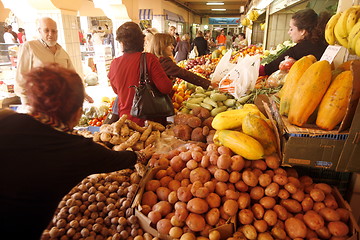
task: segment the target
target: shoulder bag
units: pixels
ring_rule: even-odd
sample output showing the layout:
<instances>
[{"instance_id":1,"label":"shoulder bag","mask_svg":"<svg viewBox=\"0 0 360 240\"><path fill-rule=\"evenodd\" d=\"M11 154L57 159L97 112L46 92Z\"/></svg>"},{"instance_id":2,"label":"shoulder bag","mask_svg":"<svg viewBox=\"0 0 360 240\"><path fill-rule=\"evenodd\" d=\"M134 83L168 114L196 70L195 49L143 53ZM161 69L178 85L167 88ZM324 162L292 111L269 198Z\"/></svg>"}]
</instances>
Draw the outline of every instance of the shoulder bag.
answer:
<instances>
[{"instance_id":1,"label":"shoulder bag","mask_svg":"<svg viewBox=\"0 0 360 240\"><path fill-rule=\"evenodd\" d=\"M130 86L135 88L135 93L130 113L132 116L144 119L153 118L166 117L171 116L175 114L173 105L170 96L166 94L161 93L156 87L149 79L146 66L146 53L142 53L140 60L140 69L139 86Z\"/></svg>"}]
</instances>

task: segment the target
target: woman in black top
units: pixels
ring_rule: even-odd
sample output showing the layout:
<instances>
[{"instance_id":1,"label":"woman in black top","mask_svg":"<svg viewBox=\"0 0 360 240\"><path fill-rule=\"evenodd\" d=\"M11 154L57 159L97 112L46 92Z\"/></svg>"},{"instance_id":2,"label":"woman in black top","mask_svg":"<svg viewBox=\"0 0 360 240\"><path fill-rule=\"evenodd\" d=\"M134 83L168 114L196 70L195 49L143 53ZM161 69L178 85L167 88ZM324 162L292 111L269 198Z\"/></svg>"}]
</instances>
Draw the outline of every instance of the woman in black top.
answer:
<instances>
[{"instance_id":1,"label":"woman in black top","mask_svg":"<svg viewBox=\"0 0 360 240\"><path fill-rule=\"evenodd\" d=\"M204 36L202 31L198 31L196 37L193 41L191 51L196 45L199 55L197 56L200 56L208 54L208 44L207 40L205 40Z\"/></svg>"},{"instance_id":2,"label":"woman in black top","mask_svg":"<svg viewBox=\"0 0 360 240\"><path fill-rule=\"evenodd\" d=\"M130 151L117 152L108 149L84 137L71 134L71 130L78 122L82 113L82 106L84 98L84 88L81 78L73 71L52 64L44 67L35 68L25 76L26 82L26 93L31 110L29 114L19 114L7 109L0 111L0 150L1 154L0 163L0 231L3 239L39 239L43 231L50 222L58 204L61 200L76 184L89 175L96 173L110 172L131 167L135 164L139 156L151 155L153 151L152 147L144 150L141 154Z\"/></svg>"},{"instance_id":3,"label":"woman in black top","mask_svg":"<svg viewBox=\"0 0 360 240\"><path fill-rule=\"evenodd\" d=\"M291 40L297 44L286 51L282 54L276 59L270 63L264 66L260 66L260 75L269 75L278 70L280 62L284 60L286 56L293 57L296 61L304 56L311 54L315 56L319 60L324 52L328 45L326 41L324 36L325 28L327 22L331 16L328 12L323 12L318 15L314 10L310 9L305 9L297 12L293 15L290 21L290 27L288 33L290 36Z\"/></svg>"}]
</instances>

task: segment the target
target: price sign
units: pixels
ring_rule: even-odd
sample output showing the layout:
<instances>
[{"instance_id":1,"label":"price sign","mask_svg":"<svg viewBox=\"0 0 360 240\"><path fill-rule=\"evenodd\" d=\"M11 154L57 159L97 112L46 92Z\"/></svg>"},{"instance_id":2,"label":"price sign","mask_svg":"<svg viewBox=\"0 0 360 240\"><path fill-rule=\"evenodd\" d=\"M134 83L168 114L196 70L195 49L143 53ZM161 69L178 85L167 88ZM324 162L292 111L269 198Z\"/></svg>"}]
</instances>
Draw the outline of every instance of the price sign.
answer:
<instances>
[{"instance_id":1,"label":"price sign","mask_svg":"<svg viewBox=\"0 0 360 240\"><path fill-rule=\"evenodd\" d=\"M328 45L328 46L322 56L320 60L320 61L322 60L326 60L331 64L338 53L340 51L341 47L342 46L335 45L337 46L333 45Z\"/></svg>"}]
</instances>

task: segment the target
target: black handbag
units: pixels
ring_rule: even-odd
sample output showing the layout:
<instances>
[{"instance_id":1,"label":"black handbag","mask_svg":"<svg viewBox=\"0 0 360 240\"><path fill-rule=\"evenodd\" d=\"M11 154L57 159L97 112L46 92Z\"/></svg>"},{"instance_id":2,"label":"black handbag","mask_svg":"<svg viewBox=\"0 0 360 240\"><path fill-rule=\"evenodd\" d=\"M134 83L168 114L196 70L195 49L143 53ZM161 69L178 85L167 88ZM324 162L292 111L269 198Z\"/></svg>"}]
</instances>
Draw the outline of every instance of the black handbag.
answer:
<instances>
[{"instance_id":1,"label":"black handbag","mask_svg":"<svg viewBox=\"0 0 360 240\"><path fill-rule=\"evenodd\" d=\"M135 93L130 114L135 117L145 119L165 117L171 116L175 114L173 105L170 96L166 94L161 93L152 82L149 81L146 65L146 53L142 53L140 60L140 69L139 86L130 86L135 88Z\"/></svg>"}]
</instances>

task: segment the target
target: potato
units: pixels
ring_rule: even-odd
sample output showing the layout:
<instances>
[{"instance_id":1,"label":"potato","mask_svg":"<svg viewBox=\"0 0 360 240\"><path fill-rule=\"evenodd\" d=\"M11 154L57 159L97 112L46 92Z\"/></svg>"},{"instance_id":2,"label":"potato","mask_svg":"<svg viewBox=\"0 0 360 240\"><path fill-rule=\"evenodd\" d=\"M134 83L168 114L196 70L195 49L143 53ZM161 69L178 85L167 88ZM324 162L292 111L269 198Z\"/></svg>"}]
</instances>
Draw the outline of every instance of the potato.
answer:
<instances>
[{"instance_id":1,"label":"potato","mask_svg":"<svg viewBox=\"0 0 360 240\"><path fill-rule=\"evenodd\" d=\"M268 226L266 221L264 220L255 220L253 224L253 225L257 231L257 232L261 233L266 231L268 230Z\"/></svg>"},{"instance_id":2,"label":"potato","mask_svg":"<svg viewBox=\"0 0 360 240\"><path fill-rule=\"evenodd\" d=\"M200 215L194 213L190 213L187 218L186 220L186 224L190 229L191 230L197 232L195 231L200 231L204 229L205 225L206 225L205 222L204 218Z\"/></svg>"},{"instance_id":3,"label":"potato","mask_svg":"<svg viewBox=\"0 0 360 240\"><path fill-rule=\"evenodd\" d=\"M198 167L190 172L190 180L192 183L196 181L199 181L203 183L203 184L208 181L210 180L211 176L210 177L210 172L204 168L200 167Z\"/></svg>"},{"instance_id":4,"label":"potato","mask_svg":"<svg viewBox=\"0 0 360 240\"><path fill-rule=\"evenodd\" d=\"M169 191L171 190L165 187L159 187L156 191L156 193L158 197L159 200L164 201L168 200L168 197L171 191Z\"/></svg>"},{"instance_id":5,"label":"potato","mask_svg":"<svg viewBox=\"0 0 360 240\"><path fill-rule=\"evenodd\" d=\"M169 219L162 219L157 222L156 227L157 231L161 234L165 234L165 235L169 234L169 232L172 227L171 223Z\"/></svg>"},{"instance_id":6,"label":"potato","mask_svg":"<svg viewBox=\"0 0 360 240\"><path fill-rule=\"evenodd\" d=\"M288 199L290 197L290 193L286 190L284 189L280 189L278 195L279 198L282 199Z\"/></svg>"},{"instance_id":7,"label":"potato","mask_svg":"<svg viewBox=\"0 0 360 240\"><path fill-rule=\"evenodd\" d=\"M299 188L301 184L298 178L291 176L288 175L288 182L294 184L295 187L298 188ZM289 168L292 169L294 168Z\"/></svg>"},{"instance_id":8,"label":"potato","mask_svg":"<svg viewBox=\"0 0 360 240\"><path fill-rule=\"evenodd\" d=\"M164 176L164 177L160 179L160 183L162 187L167 187L169 183L173 180L173 178L169 176Z\"/></svg>"},{"instance_id":9,"label":"potato","mask_svg":"<svg viewBox=\"0 0 360 240\"><path fill-rule=\"evenodd\" d=\"M307 229L306 226L303 221L293 217L291 217L285 221L285 229L289 237L293 239L296 238L305 238L307 233Z\"/></svg>"},{"instance_id":10,"label":"potato","mask_svg":"<svg viewBox=\"0 0 360 240\"><path fill-rule=\"evenodd\" d=\"M274 198L265 196L266 197L261 198L259 201L260 204L266 209L270 209L274 207L276 203L275 199Z\"/></svg>"},{"instance_id":11,"label":"potato","mask_svg":"<svg viewBox=\"0 0 360 240\"><path fill-rule=\"evenodd\" d=\"M259 233L257 239L260 240L272 240L274 239L271 235L270 233L266 232L264 233Z\"/></svg>"},{"instance_id":12,"label":"potato","mask_svg":"<svg viewBox=\"0 0 360 240\"><path fill-rule=\"evenodd\" d=\"M324 227L315 231L319 238L322 239L329 239L331 236L331 234L327 227Z\"/></svg>"},{"instance_id":13,"label":"potato","mask_svg":"<svg viewBox=\"0 0 360 240\"><path fill-rule=\"evenodd\" d=\"M266 174L261 174L258 179L259 179L259 185L263 187L267 187L272 181L272 179L269 174L264 173Z\"/></svg>"},{"instance_id":14,"label":"potato","mask_svg":"<svg viewBox=\"0 0 360 240\"><path fill-rule=\"evenodd\" d=\"M265 171L267 169L267 165L264 160L253 160L255 161L251 161L251 167L253 168L257 168L263 171Z\"/></svg>"},{"instance_id":15,"label":"potato","mask_svg":"<svg viewBox=\"0 0 360 240\"><path fill-rule=\"evenodd\" d=\"M192 198L187 204L187 210L193 213L202 214L208 211L209 207L208 203L203 199L199 198Z\"/></svg>"},{"instance_id":16,"label":"potato","mask_svg":"<svg viewBox=\"0 0 360 240\"><path fill-rule=\"evenodd\" d=\"M208 188L209 192L210 193L215 191L215 183L211 181L207 181L209 182L204 183L204 187Z\"/></svg>"},{"instance_id":17,"label":"potato","mask_svg":"<svg viewBox=\"0 0 360 240\"><path fill-rule=\"evenodd\" d=\"M150 211L151 211L151 207L148 205L142 205L141 208L141 212L145 215L147 216Z\"/></svg>"},{"instance_id":18,"label":"potato","mask_svg":"<svg viewBox=\"0 0 360 240\"><path fill-rule=\"evenodd\" d=\"M221 154L217 160L217 166L219 169L223 169L225 170L229 168L231 166L232 162L231 156L228 154L223 154L222 156ZM221 146L220 146L218 150L218 152L221 148L222 149L227 147Z\"/></svg>"},{"instance_id":19,"label":"potato","mask_svg":"<svg viewBox=\"0 0 360 240\"><path fill-rule=\"evenodd\" d=\"M149 220L150 218L151 223L156 224L157 222L161 220L161 213L157 211L150 211L148 215Z\"/></svg>"},{"instance_id":20,"label":"potato","mask_svg":"<svg viewBox=\"0 0 360 240\"><path fill-rule=\"evenodd\" d=\"M339 215L340 216L340 220L346 223L348 222L350 215L349 211L347 209L341 208L337 208L336 211Z\"/></svg>"},{"instance_id":21,"label":"potato","mask_svg":"<svg viewBox=\"0 0 360 240\"><path fill-rule=\"evenodd\" d=\"M215 179L221 182L226 182L228 181L230 176L229 177L229 173L225 170L221 169L217 169L214 174Z\"/></svg>"},{"instance_id":22,"label":"potato","mask_svg":"<svg viewBox=\"0 0 360 240\"><path fill-rule=\"evenodd\" d=\"M271 231L272 236L274 236L276 240L277 239L282 239L280 240L286 239L286 233L284 229L282 228L277 227L273 227Z\"/></svg>"},{"instance_id":23,"label":"potato","mask_svg":"<svg viewBox=\"0 0 360 240\"><path fill-rule=\"evenodd\" d=\"M204 185L199 181L194 181L196 182L192 183L190 190L193 195L195 195L196 191L201 187Z\"/></svg>"},{"instance_id":24,"label":"potato","mask_svg":"<svg viewBox=\"0 0 360 240\"><path fill-rule=\"evenodd\" d=\"M206 198L206 202L207 202L210 208L216 208L220 207L221 201L221 199L219 195L215 193L210 193Z\"/></svg>"},{"instance_id":25,"label":"potato","mask_svg":"<svg viewBox=\"0 0 360 240\"><path fill-rule=\"evenodd\" d=\"M247 209L242 209L238 214L239 219L240 223L244 225L249 224L251 224L252 223L254 218L254 214L251 210Z\"/></svg>"},{"instance_id":26,"label":"potato","mask_svg":"<svg viewBox=\"0 0 360 240\"><path fill-rule=\"evenodd\" d=\"M174 136L182 140L187 141L191 139L191 135L192 129L190 126L183 124L178 124L180 125L175 125L173 128Z\"/></svg>"},{"instance_id":27,"label":"potato","mask_svg":"<svg viewBox=\"0 0 360 240\"><path fill-rule=\"evenodd\" d=\"M275 174L273 177L273 182L274 182L280 185L281 186L283 186L287 184L288 183L288 179L286 175L279 174Z\"/></svg>"},{"instance_id":28,"label":"potato","mask_svg":"<svg viewBox=\"0 0 360 240\"><path fill-rule=\"evenodd\" d=\"M236 183L235 184L236 189L240 191L241 192L247 192L249 187L249 186L245 184L242 180L240 180Z\"/></svg>"},{"instance_id":29,"label":"potato","mask_svg":"<svg viewBox=\"0 0 360 240\"><path fill-rule=\"evenodd\" d=\"M230 167L232 171L240 171L244 168L245 164L245 161L242 156L238 155L235 155L231 157L232 162Z\"/></svg>"},{"instance_id":30,"label":"potato","mask_svg":"<svg viewBox=\"0 0 360 240\"><path fill-rule=\"evenodd\" d=\"M304 187L305 187L309 186L313 184L313 181L311 177L304 175L305 176L301 176L299 179L299 180Z\"/></svg>"},{"instance_id":31,"label":"potato","mask_svg":"<svg viewBox=\"0 0 360 240\"><path fill-rule=\"evenodd\" d=\"M167 199L169 203L174 204L178 201L177 192L175 191L173 191L169 193L168 198L169 199Z\"/></svg>"},{"instance_id":32,"label":"potato","mask_svg":"<svg viewBox=\"0 0 360 240\"><path fill-rule=\"evenodd\" d=\"M158 201L157 196L153 191L148 191L144 193L142 199L142 205L149 205L151 207L155 205Z\"/></svg>"},{"instance_id":33,"label":"potato","mask_svg":"<svg viewBox=\"0 0 360 240\"><path fill-rule=\"evenodd\" d=\"M311 197L309 196L305 197L304 197L303 201L301 203L302 208L304 212L306 212L312 209L313 209L314 203Z\"/></svg>"},{"instance_id":34,"label":"potato","mask_svg":"<svg viewBox=\"0 0 360 240\"><path fill-rule=\"evenodd\" d=\"M262 187L258 186L257 186L253 188L252 188L250 192L250 198L256 200L260 200L264 195L264 189Z\"/></svg>"},{"instance_id":35,"label":"potato","mask_svg":"<svg viewBox=\"0 0 360 240\"><path fill-rule=\"evenodd\" d=\"M281 161L277 154L272 154L274 155L265 156L265 161L268 167L272 169L278 169L280 165Z\"/></svg>"},{"instance_id":36,"label":"potato","mask_svg":"<svg viewBox=\"0 0 360 240\"><path fill-rule=\"evenodd\" d=\"M251 209L255 218L258 219L262 219L264 215L265 211L262 205L258 203L256 203L252 205Z\"/></svg>"},{"instance_id":37,"label":"potato","mask_svg":"<svg viewBox=\"0 0 360 240\"><path fill-rule=\"evenodd\" d=\"M190 137L192 141L200 142L204 142L206 141L206 137L203 133L203 128L199 127L196 127L196 128L192 130L191 135L191 137Z\"/></svg>"},{"instance_id":38,"label":"potato","mask_svg":"<svg viewBox=\"0 0 360 240\"><path fill-rule=\"evenodd\" d=\"M160 180L162 177L167 176L167 171L163 169L159 170L155 175L155 178L158 180Z\"/></svg>"},{"instance_id":39,"label":"potato","mask_svg":"<svg viewBox=\"0 0 360 240\"><path fill-rule=\"evenodd\" d=\"M256 239L257 237L257 232L254 226L250 225L245 225L242 227L242 231L246 238L252 240Z\"/></svg>"},{"instance_id":40,"label":"potato","mask_svg":"<svg viewBox=\"0 0 360 240\"><path fill-rule=\"evenodd\" d=\"M181 187L186 187L190 185L191 184L189 179L184 179L182 180L181 181Z\"/></svg>"},{"instance_id":41,"label":"potato","mask_svg":"<svg viewBox=\"0 0 360 240\"><path fill-rule=\"evenodd\" d=\"M189 232L186 233L185 233L181 236L180 240L196 240L196 238L194 234Z\"/></svg>"},{"instance_id":42,"label":"potato","mask_svg":"<svg viewBox=\"0 0 360 240\"><path fill-rule=\"evenodd\" d=\"M288 183L284 185L284 188L291 194L295 194L298 190L296 186L294 186L296 185L290 182L288 182Z\"/></svg>"},{"instance_id":43,"label":"potato","mask_svg":"<svg viewBox=\"0 0 360 240\"><path fill-rule=\"evenodd\" d=\"M159 180L152 180L148 181L145 185L145 190L147 191L151 191L156 192L157 188L158 188L162 185L161 184Z\"/></svg>"},{"instance_id":44,"label":"potato","mask_svg":"<svg viewBox=\"0 0 360 240\"><path fill-rule=\"evenodd\" d=\"M301 190L298 190L296 193L292 194L292 198L298 201L298 202L302 202L305 197L305 193Z\"/></svg>"},{"instance_id":45,"label":"potato","mask_svg":"<svg viewBox=\"0 0 360 240\"><path fill-rule=\"evenodd\" d=\"M314 211L319 212L321 209L326 207L324 203L322 202L315 202L313 205L313 209Z\"/></svg>"},{"instance_id":46,"label":"potato","mask_svg":"<svg viewBox=\"0 0 360 240\"><path fill-rule=\"evenodd\" d=\"M180 187L177 191L177 196L180 201L184 202L188 202L192 197L192 195L189 188L187 187Z\"/></svg>"},{"instance_id":47,"label":"potato","mask_svg":"<svg viewBox=\"0 0 360 240\"><path fill-rule=\"evenodd\" d=\"M195 197L202 198L206 198L209 194L210 192L208 188L205 187L201 187L197 189L194 195Z\"/></svg>"},{"instance_id":48,"label":"potato","mask_svg":"<svg viewBox=\"0 0 360 240\"><path fill-rule=\"evenodd\" d=\"M248 193L241 192L237 202L238 202L239 207L240 209L244 209L248 207L249 205L250 207L250 201L251 203L250 196Z\"/></svg>"},{"instance_id":49,"label":"potato","mask_svg":"<svg viewBox=\"0 0 360 240\"><path fill-rule=\"evenodd\" d=\"M183 168L184 170L184 168L186 164L180 157L181 156L177 156L173 157L170 161L170 165L175 172L180 172Z\"/></svg>"},{"instance_id":50,"label":"potato","mask_svg":"<svg viewBox=\"0 0 360 240\"><path fill-rule=\"evenodd\" d=\"M302 211L302 207L298 201L291 199L284 199L286 200L281 200L280 204L288 211L291 213L298 213Z\"/></svg>"},{"instance_id":51,"label":"potato","mask_svg":"<svg viewBox=\"0 0 360 240\"><path fill-rule=\"evenodd\" d=\"M169 232L170 237L175 238L180 238L183 233L183 232L182 228L178 227L172 227Z\"/></svg>"},{"instance_id":52,"label":"potato","mask_svg":"<svg viewBox=\"0 0 360 240\"><path fill-rule=\"evenodd\" d=\"M210 156L206 155L205 154L202 158L200 163L201 167L206 168L210 165Z\"/></svg>"},{"instance_id":53,"label":"potato","mask_svg":"<svg viewBox=\"0 0 360 240\"><path fill-rule=\"evenodd\" d=\"M223 182L217 182L215 186L215 191L218 195L223 196L225 196L226 192L226 191L228 188L227 184Z\"/></svg>"},{"instance_id":54,"label":"potato","mask_svg":"<svg viewBox=\"0 0 360 240\"><path fill-rule=\"evenodd\" d=\"M220 212L218 208L214 208L210 209L210 211L206 213L205 217L206 221L209 225L214 226L219 222L220 214Z\"/></svg>"},{"instance_id":55,"label":"potato","mask_svg":"<svg viewBox=\"0 0 360 240\"><path fill-rule=\"evenodd\" d=\"M238 182L241 178L241 173L237 172L238 171L234 171L232 172L231 172L229 176L229 180L227 180L231 183L235 183L234 184Z\"/></svg>"},{"instance_id":56,"label":"potato","mask_svg":"<svg viewBox=\"0 0 360 240\"><path fill-rule=\"evenodd\" d=\"M190 160L186 163L186 167L191 170L193 170L198 167L198 163L194 160L192 159Z\"/></svg>"},{"instance_id":57,"label":"potato","mask_svg":"<svg viewBox=\"0 0 360 240\"><path fill-rule=\"evenodd\" d=\"M317 183L319 184L315 184L314 187L315 189L319 189L323 191L325 194L329 194L333 191L332 190L331 186L325 183Z\"/></svg>"},{"instance_id":58,"label":"potato","mask_svg":"<svg viewBox=\"0 0 360 240\"><path fill-rule=\"evenodd\" d=\"M274 206L273 209L276 213L278 218L283 221L285 221L287 219L288 215L288 213L286 209L282 206L277 204L277 205Z\"/></svg>"},{"instance_id":59,"label":"potato","mask_svg":"<svg viewBox=\"0 0 360 240\"><path fill-rule=\"evenodd\" d=\"M263 173L260 169L256 168L255 168L253 169L252 170L252 171L255 175L257 178L257 180L259 176L263 174Z\"/></svg>"},{"instance_id":60,"label":"potato","mask_svg":"<svg viewBox=\"0 0 360 240\"><path fill-rule=\"evenodd\" d=\"M325 193L320 189L313 188L310 192L310 195L312 199L316 202L320 202L324 200L325 198Z\"/></svg>"},{"instance_id":61,"label":"potato","mask_svg":"<svg viewBox=\"0 0 360 240\"><path fill-rule=\"evenodd\" d=\"M252 171L246 170L245 170L242 175L242 178L246 185L247 184L248 186L255 187L258 183L258 178Z\"/></svg>"},{"instance_id":62,"label":"potato","mask_svg":"<svg viewBox=\"0 0 360 240\"><path fill-rule=\"evenodd\" d=\"M331 194L326 194L324 201L323 201L326 207L334 209L337 209L338 208L338 204L334 196L330 193Z\"/></svg>"},{"instance_id":63,"label":"potato","mask_svg":"<svg viewBox=\"0 0 360 240\"><path fill-rule=\"evenodd\" d=\"M330 222L328 225L329 232L334 236L337 237L342 237L346 236L349 232L349 230L348 226L344 223L340 221L333 221L335 222Z\"/></svg>"},{"instance_id":64,"label":"potato","mask_svg":"<svg viewBox=\"0 0 360 240\"><path fill-rule=\"evenodd\" d=\"M209 236L209 240L220 240L221 238L220 232L216 230L212 230L211 232L210 230Z\"/></svg>"},{"instance_id":65,"label":"potato","mask_svg":"<svg viewBox=\"0 0 360 240\"><path fill-rule=\"evenodd\" d=\"M187 210L188 209L182 208L178 208L180 209L176 209L175 212L175 218L180 222L184 222L186 219L189 213ZM175 226L174 223L173 225Z\"/></svg>"},{"instance_id":66,"label":"potato","mask_svg":"<svg viewBox=\"0 0 360 240\"><path fill-rule=\"evenodd\" d=\"M267 211L266 209L263 219L265 220L269 226L274 226L277 222L278 218L277 220L277 215L275 211L270 209L268 209Z\"/></svg>"},{"instance_id":67,"label":"potato","mask_svg":"<svg viewBox=\"0 0 360 240\"><path fill-rule=\"evenodd\" d=\"M327 221L329 222L334 221L340 221L340 216L336 210L330 208L324 207L326 208L323 208L319 210L319 214Z\"/></svg>"},{"instance_id":68,"label":"potato","mask_svg":"<svg viewBox=\"0 0 360 240\"><path fill-rule=\"evenodd\" d=\"M276 197L278 195L279 191L279 185L276 183L274 182L272 183L265 188L265 195L271 197Z\"/></svg>"},{"instance_id":69,"label":"potato","mask_svg":"<svg viewBox=\"0 0 360 240\"><path fill-rule=\"evenodd\" d=\"M324 227L324 221L323 217L322 217L316 212L312 210L309 210L304 214L303 219L306 225L312 230L316 230L320 229Z\"/></svg>"},{"instance_id":70,"label":"potato","mask_svg":"<svg viewBox=\"0 0 360 240\"><path fill-rule=\"evenodd\" d=\"M181 187L181 182L177 180L171 180L168 184L168 188L172 191L177 191L178 188Z\"/></svg>"},{"instance_id":71,"label":"potato","mask_svg":"<svg viewBox=\"0 0 360 240\"><path fill-rule=\"evenodd\" d=\"M172 209L172 205L169 202L165 201L161 201L157 203L152 207L152 211L156 211L160 212L160 213L163 217L170 213Z\"/></svg>"},{"instance_id":72,"label":"potato","mask_svg":"<svg viewBox=\"0 0 360 240\"><path fill-rule=\"evenodd\" d=\"M240 195L240 192L230 189L229 189L225 191L227 192L226 193L225 195L226 199L231 199L237 201Z\"/></svg>"}]
</instances>

